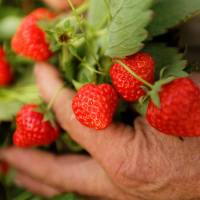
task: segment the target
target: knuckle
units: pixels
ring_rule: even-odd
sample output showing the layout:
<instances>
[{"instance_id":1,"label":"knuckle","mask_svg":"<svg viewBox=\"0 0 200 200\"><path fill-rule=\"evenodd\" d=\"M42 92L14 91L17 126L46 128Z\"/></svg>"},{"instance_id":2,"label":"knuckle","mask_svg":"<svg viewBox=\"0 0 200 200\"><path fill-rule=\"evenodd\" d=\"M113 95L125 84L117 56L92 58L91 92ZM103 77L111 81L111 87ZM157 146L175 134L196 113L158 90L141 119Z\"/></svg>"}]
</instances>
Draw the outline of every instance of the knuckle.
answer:
<instances>
[{"instance_id":1,"label":"knuckle","mask_svg":"<svg viewBox=\"0 0 200 200\"><path fill-rule=\"evenodd\" d=\"M143 185L148 185L146 184L152 183L161 175L161 171L159 167L154 162L152 158L151 160L150 152L148 152L148 149L144 147L145 145L144 143L140 144L138 143L134 145L130 142L130 144L126 145L125 146L125 150L126 152L124 157L118 161L118 165L115 169L114 174L115 180L121 184L128 187L135 187ZM142 144L143 148L140 148Z\"/></svg>"}]
</instances>

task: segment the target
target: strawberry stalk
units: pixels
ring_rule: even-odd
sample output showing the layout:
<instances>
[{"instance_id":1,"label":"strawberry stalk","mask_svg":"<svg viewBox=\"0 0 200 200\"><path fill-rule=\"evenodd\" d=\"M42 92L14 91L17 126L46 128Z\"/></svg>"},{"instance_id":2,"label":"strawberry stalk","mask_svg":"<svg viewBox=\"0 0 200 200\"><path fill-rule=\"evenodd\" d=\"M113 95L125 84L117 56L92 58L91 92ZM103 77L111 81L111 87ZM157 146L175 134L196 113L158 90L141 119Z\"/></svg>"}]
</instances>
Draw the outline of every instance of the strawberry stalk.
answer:
<instances>
[{"instance_id":1,"label":"strawberry stalk","mask_svg":"<svg viewBox=\"0 0 200 200\"><path fill-rule=\"evenodd\" d=\"M76 8L76 13L79 15L86 12L89 6L89 2L87 1L85 1L85 2L80 5L80 6Z\"/></svg>"},{"instance_id":2,"label":"strawberry stalk","mask_svg":"<svg viewBox=\"0 0 200 200\"><path fill-rule=\"evenodd\" d=\"M176 77L171 77L173 76L163 79L162 79L154 83L154 85L151 84L142 78L132 70L124 63L120 60L115 60L115 62L119 64L136 79L141 82L150 89L147 94L151 99L155 105L159 108L160 106L160 100L159 93L163 85L167 84L174 80L175 78Z\"/></svg>"},{"instance_id":3,"label":"strawberry stalk","mask_svg":"<svg viewBox=\"0 0 200 200\"><path fill-rule=\"evenodd\" d=\"M119 64L128 72L138 80L148 87L148 88L153 89L153 85L148 82L139 76L133 71L125 64L120 60L115 60L115 62Z\"/></svg>"},{"instance_id":4,"label":"strawberry stalk","mask_svg":"<svg viewBox=\"0 0 200 200\"><path fill-rule=\"evenodd\" d=\"M85 31L83 26L82 25L82 21L81 17L80 17L78 12L77 11L77 10L74 6L71 0L67 0L68 3L71 8L73 13L76 18L77 22L79 25L79 27L84 36L86 43L86 44L88 48L90 53L94 59L99 69L101 69L101 66L96 56L92 50L91 49L90 45L88 41L88 37L86 31Z\"/></svg>"},{"instance_id":5,"label":"strawberry stalk","mask_svg":"<svg viewBox=\"0 0 200 200\"><path fill-rule=\"evenodd\" d=\"M52 108L53 104L61 91L64 87L62 86L64 85L60 86L51 99L47 107L47 111L48 111Z\"/></svg>"},{"instance_id":6,"label":"strawberry stalk","mask_svg":"<svg viewBox=\"0 0 200 200\"><path fill-rule=\"evenodd\" d=\"M55 122L55 117L53 113L52 114L51 109L56 99L60 93L63 88L64 88L62 84L56 91L55 93L50 100L48 104L43 103L43 102L39 104L36 108L36 112L37 112L41 113L44 117L44 121L43 119L44 123L45 121L49 121L54 128L57 128L57 124Z\"/></svg>"}]
</instances>

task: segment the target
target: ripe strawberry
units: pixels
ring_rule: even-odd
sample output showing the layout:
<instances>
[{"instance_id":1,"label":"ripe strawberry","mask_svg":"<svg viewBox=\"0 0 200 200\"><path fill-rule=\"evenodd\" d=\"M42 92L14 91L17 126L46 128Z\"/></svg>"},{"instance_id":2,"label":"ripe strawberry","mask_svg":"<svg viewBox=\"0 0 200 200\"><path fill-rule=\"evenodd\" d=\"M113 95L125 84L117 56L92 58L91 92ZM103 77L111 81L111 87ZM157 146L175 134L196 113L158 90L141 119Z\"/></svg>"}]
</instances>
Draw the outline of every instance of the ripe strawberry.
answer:
<instances>
[{"instance_id":1,"label":"ripe strawberry","mask_svg":"<svg viewBox=\"0 0 200 200\"><path fill-rule=\"evenodd\" d=\"M145 91L140 87L144 84L135 78L128 72L118 63L116 63L111 67L110 74L113 84L114 85L116 89L123 98L128 101L135 101L145 94ZM149 54L145 53L137 53L137 54L127 57L121 61L125 64L133 71L139 76L145 80L150 83L153 83L154 79L154 61L152 57Z\"/></svg>"},{"instance_id":2,"label":"ripe strawberry","mask_svg":"<svg viewBox=\"0 0 200 200\"><path fill-rule=\"evenodd\" d=\"M49 49L49 45L46 40L45 35L45 33L37 24L39 20L48 20L52 19L55 15L51 12L46 9L40 8L31 13L27 16L25 17L13 38L12 39L12 49L18 54L32 59L38 61L44 61L48 59L52 54L51 50Z\"/></svg>"},{"instance_id":3,"label":"ripe strawberry","mask_svg":"<svg viewBox=\"0 0 200 200\"><path fill-rule=\"evenodd\" d=\"M11 82L13 77L10 65L9 64L6 59L4 50L0 47L0 86L6 86L10 84Z\"/></svg>"},{"instance_id":4,"label":"ripe strawberry","mask_svg":"<svg viewBox=\"0 0 200 200\"><path fill-rule=\"evenodd\" d=\"M5 53L2 47L0 47L0 59L4 58L5 57Z\"/></svg>"},{"instance_id":5,"label":"ripe strawberry","mask_svg":"<svg viewBox=\"0 0 200 200\"><path fill-rule=\"evenodd\" d=\"M57 127L52 126L52 125L49 121L45 120L44 115L41 113L37 111L37 105L32 104L28 104L21 108L21 109L18 113L16 119L17 129L15 133L14 132L13 140L15 145L21 147L29 147L34 146L47 145L51 143L57 139L59 135L59 131Z\"/></svg>"},{"instance_id":6,"label":"ripe strawberry","mask_svg":"<svg viewBox=\"0 0 200 200\"><path fill-rule=\"evenodd\" d=\"M152 101L149 103L147 113L147 119L152 126L162 132L170 135L179 136L200 136L200 89L193 81L188 78L179 78L166 85L165 84L159 94L161 103L159 108L154 105Z\"/></svg>"},{"instance_id":7,"label":"ripe strawberry","mask_svg":"<svg viewBox=\"0 0 200 200\"><path fill-rule=\"evenodd\" d=\"M108 84L102 84L98 85L92 84L86 84L80 89L74 98L72 103L72 107L77 119L84 125L88 127L97 129L98 130L106 128L112 121L113 116L117 106L118 101L118 97L116 92L112 86Z\"/></svg>"},{"instance_id":8,"label":"ripe strawberry","mask_svg":"<svg viewBox=\"0 0 200 200\"><path fill-rule=\"evenodd\" d=\"M39 8L35 10L31 13L30 14L31 16L36 17L37 20L41 20L42 18L42 20L46 19L47 20L55 18L56 14L55 16L55 13L52 12L45 8Z\"/></svg>"}]
</instances>

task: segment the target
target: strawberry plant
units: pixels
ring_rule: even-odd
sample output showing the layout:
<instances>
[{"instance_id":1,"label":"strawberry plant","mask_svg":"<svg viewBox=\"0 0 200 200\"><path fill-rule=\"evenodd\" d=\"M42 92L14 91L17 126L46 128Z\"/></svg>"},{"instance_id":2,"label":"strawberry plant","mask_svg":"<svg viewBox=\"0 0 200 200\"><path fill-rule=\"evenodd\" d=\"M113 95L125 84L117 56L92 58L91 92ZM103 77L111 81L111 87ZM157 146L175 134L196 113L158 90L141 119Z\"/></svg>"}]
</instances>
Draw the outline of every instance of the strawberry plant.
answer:
<instances>
[{"instance_id":1,"label":"strawberry plant","mask_svg":"<svg viewBox=\"0 0 200 200\"><path fill-rule=\"evenodd\" d=\"M76 119L85 126L98 130L107 128L113 121L131 124L135 117L142 115L156 129L166 134L176 136L200 136L200 88L188 77L191 72L200 69L199 58L191 56L193 50L192 35L187 39L184 31L186 26L191 24L194 19L199 20L200 10L200 0L189 1L183 0L84 0L80 6L75 7L72 0L67 0L70 10L66 12L58 12L48 9L45 4L40 1L26 0L15 0L11 1L1 0L0 5L0 125L1 129L0 140L0 146L5 147L14 145L23 148L29 148L36 147L57 154L65 154L69 152L84 154L84 149L74 142L59 126L51 109L52 105L62 88L58 90L48 105L40 98L33 74L33 67L36 62L48 62L56 66L60 73L66 86L78 92L72 101L72 106ZM2 163L0 168L1 174L1 185L2 195L9 200L44 200L42 198L15 186L12 181L13 170L5 168L6 164ZM74 194L68 193L51 199L54 200L72 200L85 199Z\"/></svg>"}]
</instances>

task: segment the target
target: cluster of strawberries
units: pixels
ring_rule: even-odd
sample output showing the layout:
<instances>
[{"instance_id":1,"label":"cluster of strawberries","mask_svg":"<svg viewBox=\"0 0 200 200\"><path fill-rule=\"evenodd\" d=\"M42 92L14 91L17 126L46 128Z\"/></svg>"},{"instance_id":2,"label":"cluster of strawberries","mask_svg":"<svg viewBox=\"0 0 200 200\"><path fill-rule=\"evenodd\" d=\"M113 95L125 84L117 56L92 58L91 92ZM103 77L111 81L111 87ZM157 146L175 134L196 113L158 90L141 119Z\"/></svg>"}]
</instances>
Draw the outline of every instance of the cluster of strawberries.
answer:
<instances>
[{"instance_id":1,"label":"cluster of strawberries","mask_svg":"<svg viewBox=\"0 0 200 200\"><path fill-rule=\"evenodd\" d=\"M160 106L155 105L151 99L149 102L146 115L148 121L153 127L162 132L170 135L179 136L200 136L200 89L190 78L178 78L162 86L159 92ZM83 124L91 128L94 128L98 130L106 128L111 123L115 110L116 110L118 98L117 99L118 92L126 101L133 102L138 101L142 96L146 95L145 90L141 87L145 85L133 76L120 64L116 63L110 68L110 74L114 87L108 84L95 85L91 84L87 84L80 89L73 100L72 106L78 120ZM153 83L154 77L154 62L151 56L146 53L139 53L121 60L124 63L141 78L149 83Z\"/></svg>"},{"instance_id":2,"label":"cluster of strawberries","mask_svg":"<svg viewBox=\"0 0 200 200\"><path fill-rule=\"evenodd\" d=\"M119 60L120 62L113 61L114 63L110 70L110 75L113 85L105 83L97 85L92 83L86 84L78 91L73 100L72 107L77 119L85 126L99 130L104 129L110 125L118 105L119 95L129 102L135 102L145 95L148 96L148 92L144 90L144 81L150 84L154 84L154 78L155 64L153 58L147 53L141 52L134 55ZM200 136L200 89L190 78L178 78L166 84L162 85L158 95L160 99L160 106L155 105L154 101L150 99L146 114L146 118L151 125L158 130L164 133L176 136ZM37 61L45 61L52 55L48 43L45 38L45 33L41 30L37 24L38 20L50 20L54 18L54 14L45 9L38 9L25 18L12 40L12 48L17 54L25 56ZM37 105L25 105L19 112L17 116L17 129L14 135L14 143L18 146L25 147L50 144L58 137L59 133L58 129L52 125L49 121L45 121L42 113L37 111ZM0 74L0 84L3 85L10 83L12 76L9 65L5 60L3 51L0 51L0 69L4 72L6 79ZM137 77L133 76L129 70L135 73ZM126 69L123 65L127 67Z\"/></svg>"},{"instance_id":3,"label":"cluster of strawberries","mask_svg":"<svg viewBox=\"0 0 200 200\"><path fill-rule=\"evenodd\" d=\"M18 30L12 39L12 47L13 51L20 55L30 58L36 61L45 61L52 56L52 52L50 51L48 42L46 42L45 34L43 30L37 24L39 20L49 20L53 19L56 15L52 12L46 9L40 8L27 15L23 20ZM59 131L58 127L49 121L45 119L45 115L39 109L39 105L29 104L22 107L18 113L16 119L16 124L17 128L13 136L13 141L16 146L23 147L39 146L43 145L47 145L51 143L57 139L59 135ZM0 86L6 86L10 84L13 76L10 66L6 60L5 54L2 48L0 48Z\"/></svg>"}]
</instances>

